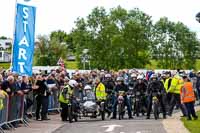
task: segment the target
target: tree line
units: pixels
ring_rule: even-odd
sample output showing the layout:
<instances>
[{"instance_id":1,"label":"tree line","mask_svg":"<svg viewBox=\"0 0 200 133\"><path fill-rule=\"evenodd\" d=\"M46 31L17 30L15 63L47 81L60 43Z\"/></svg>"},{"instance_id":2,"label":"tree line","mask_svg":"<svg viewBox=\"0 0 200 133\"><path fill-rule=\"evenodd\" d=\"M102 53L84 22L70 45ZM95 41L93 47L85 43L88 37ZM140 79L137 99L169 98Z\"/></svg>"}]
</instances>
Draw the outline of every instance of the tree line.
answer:
<instances>
[{"instance_id":1,"label":"tree line","mask_svg":"<svg viewBox=\"0 0 200 133\"><path fill-rule=\"evenodd\" d=\"M94 8L90 14L85 18L78 18L75 22L75 28L74 26L69 34L63 31L55 31L50 34L50 36L39 36L38 39L35 52L35 65L56 65L57 61L60 57L66 58L66 54L72 54L76 56L80 68L83 68L83 63L81 62L84 49L88 49L88 52L91 68L106 69L110 69L139 68L145 68L146 65L153 63L150 61L155 60L158 64L157 68L170 69L185 68L190 69L194 68L196 62L199 57L199 41L195 32L192 32L187 26L180 22L172 22L166 17L160 18L157 22L153 23L151 16L136 8L131 10L127 10L119 6L116 8L111 9L108 11L102 7Z\"/></svg>"}]
</instances>

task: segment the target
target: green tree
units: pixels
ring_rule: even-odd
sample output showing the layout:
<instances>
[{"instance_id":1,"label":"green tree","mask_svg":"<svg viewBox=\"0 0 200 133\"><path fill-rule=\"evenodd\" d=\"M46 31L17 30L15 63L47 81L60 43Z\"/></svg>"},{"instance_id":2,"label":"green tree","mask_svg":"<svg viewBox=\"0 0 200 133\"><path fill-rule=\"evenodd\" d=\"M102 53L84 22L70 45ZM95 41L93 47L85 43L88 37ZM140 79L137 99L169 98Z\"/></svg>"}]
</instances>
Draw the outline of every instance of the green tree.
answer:
<instances>
[{"instance_id":1,"label":"green tree","mask_svg":"<svg viewBox=\"0 0 200 133\"><path fill-rule=\"evenodd\" d=\"M83 49L87 48L91 57L91 64L93 68L113 69L117 69L139 67L144 67L149 61L149 54L148 50L151 43L151 34L152 26L151 17L147 15L138 9L133 9L135 10L128 11L124 9L119 6L119 7L111 9L109 13L103 8L96 8L88 15L87 19L79 18L76 22L76 26L73 30L72 36L74 45L76 46L77 53L77 57L79 58Z\"/></svg>"},{"instance_id":2,"label":"green tree","mask_svg":"<svg viewBox=\"0 0 200 133\"><path fill-rule=\"evenodd\" d=\"M57 62L59 59L61 57L65 59L66 58L67 50L66 44L60 43L60 40L57 40L57 38L52 37L51 40L46 36L39 36L38 39L39 40L36 44L35 54L35 65L40 65L44 66L49 65L49 66L53 65L57 65Z\"/></svg>"},{"instance_id":3,"label":"green tree","mask_svg":"<svg viewBox=\"0 0 200 133\"><path fill-rule=\"evenodd\" d=\"M0 36L0 39L5 39L3 40L7 39L8 39L8 38L4 36Z\"/></svg>"},{"instance_id":4,"label":"green tree","mask_svg":"<svg viewBox=\"0 0 200 133\"><path fill-rule=\"evenodd\" d=\"M199 49L199 42L196 37L196 34L190 31L189 28L182 23L180 22L175 23L168 20L168 18L164 17L159 20L155 25L154 45L151 47L153 58L157 60L160 68L170 69L185 68L190 69L195 67L195 63L197 58L197 52Z\"/></svg>"}]
</instances>

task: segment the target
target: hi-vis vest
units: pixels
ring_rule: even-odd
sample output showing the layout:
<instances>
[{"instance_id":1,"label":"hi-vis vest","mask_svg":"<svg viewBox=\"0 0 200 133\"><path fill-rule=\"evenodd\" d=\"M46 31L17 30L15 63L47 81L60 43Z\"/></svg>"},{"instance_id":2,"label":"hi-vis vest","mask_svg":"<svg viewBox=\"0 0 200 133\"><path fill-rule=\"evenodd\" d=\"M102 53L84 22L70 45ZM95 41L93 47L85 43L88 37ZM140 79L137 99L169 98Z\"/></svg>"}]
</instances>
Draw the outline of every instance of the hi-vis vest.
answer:
<instances>
[{"instance_id":1,"label":"hi-vis vest","mask_svg":"<svg viewBox=\"0 0 200 133\"><path fill-rule=\"evenodd\" d=\"M185 83L184 84L184 85L181 89L181 93L180 91L181 97L181 101L184 103L192 102L195 101L195 95L193 90L192 83L191 82L187 82Z\"/></svg>"},{"instance_id":2,"label":"hi-vis vest","mask_svg":"<svg viewBox=\"0 0 200 133\"><path fill-rule=\"evenodd\" d=\"M169 84L170 80L172 80L172 78L168 78L168 80L167 78L164 84L164 87L166 91L167 93L170 87ZM171 84L171 83L170 82L170 84Z\"/></svg>"},{"instance_id":3,"label":"hi-vis vest","mask_svg":"<svg viewBox=\"0 0 200 133\"><path fill-rule=\"evenodd\" d=\"M102 100L106 100L106 96L107 96L104 84L100 83L99 83L97 87L95 89L96 98L98 101Z\"/></svg>"},{"instance_id":4,"label":"hi-vis vest","mask_svg":"<svg viewBox=\"0 0 200 133\"><path fill-rule=\"evenodd\" d=\"M59 95L59 102L68 104L69 102L69 97L73 94L73 90L71 89L69 85L68 85L64 87L61 91ZM66 93L66 94L65 95L65 93Z\"/></svg>"},{"instance_id":5,"label":"hi-vis vest","mask_svg":"<svg viewBox=\"0 0 200 133\"><path fill-rule=\"evenodd\" d=\"M162 83L164 86L165 81L163 79L159 81L163 82Z\"/></svg>"},{"instance_id":6,"label":"hi-vis vest","mask_svg":"<svg viewBox=\"0 0 200 133\"><path fill-rule=\"evenodd\" d=\"M182 87L184 82L183 81L179 75L175 75L172 79L170 88L169 88L168 92L175 93L176 94L180 94L180 90Z\"/></svg>"},{"instance_id":7,"label":"hi-vis vest","mask_svg":"<svg viewBox=\"0 0 200 133\"><path fill-rule=\"evenodd\" d=\"M0 98L0 110L4 109L4 105L3 100L6 96L8 96L6 92L2 90L0 90L1 95Z\"/></svg>"}]
</instances>

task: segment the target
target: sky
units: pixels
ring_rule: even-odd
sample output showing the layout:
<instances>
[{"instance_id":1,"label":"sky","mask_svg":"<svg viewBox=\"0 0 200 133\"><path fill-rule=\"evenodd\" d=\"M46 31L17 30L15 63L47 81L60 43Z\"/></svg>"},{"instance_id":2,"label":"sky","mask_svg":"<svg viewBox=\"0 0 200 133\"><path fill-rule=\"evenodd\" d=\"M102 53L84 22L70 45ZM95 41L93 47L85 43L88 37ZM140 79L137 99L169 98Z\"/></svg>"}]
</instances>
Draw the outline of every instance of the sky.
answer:
<instances>
[{"instance_id":1,"label":"sky","mask_svg":"<svg viewBox=\"0 0 200 133\"><path fill-rule=\"evenodd\" d=\"M173 22L181 21L186 25L193 31L197 32L199 40L200 38L200 24L195 20L195 16L200 10L200 0L31 0L31 2L36 8L36 27L35 31L36 35L49 35L52 31L59 30L63 30L69 33L74 26L74 21L79 17L86 17L90 13L92 9L98 6L102 6L106 8L108 12L110 8L117 7L119 5L124 8L128 10L135 8L138 8L146 13L151 16L155 23L159 18L164 16L168 17L170 21L175 21ZM12 38L14 30L14 24L15 4L16 0L0 0L0 36L4 36ZM24 0L17 0L22 1Z\"/></svg>"}]
</instances>

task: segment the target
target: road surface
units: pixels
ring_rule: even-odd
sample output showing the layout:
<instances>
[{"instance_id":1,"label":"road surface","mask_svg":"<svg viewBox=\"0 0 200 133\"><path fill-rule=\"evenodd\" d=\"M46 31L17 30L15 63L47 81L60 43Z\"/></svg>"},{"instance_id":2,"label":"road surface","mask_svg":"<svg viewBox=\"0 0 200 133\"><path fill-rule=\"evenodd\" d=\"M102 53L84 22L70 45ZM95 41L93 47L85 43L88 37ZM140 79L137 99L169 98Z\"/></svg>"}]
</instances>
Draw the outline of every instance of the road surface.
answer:
<instances>
[{"instance_id":1,"label":"road surface","mask_svg":"<svg viewBox=\"0 0 200 133\"><path fill-rule=\"evenodd\" d=\"M67 122L66 123L65 125L55 131L54 133L166 133L166 132L162 124L162 119L158 120L154 120L153 118L149 120L147 120L143 117L139 117L141 118L136 118L129 120L130 119L118 120L112 120L108 119L104 121L98 120L99 119L94 119L84 118L75 123L71 123L71 124Z\"/></svg>"}]
</instances>

